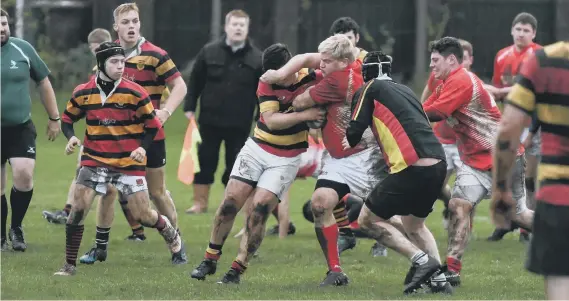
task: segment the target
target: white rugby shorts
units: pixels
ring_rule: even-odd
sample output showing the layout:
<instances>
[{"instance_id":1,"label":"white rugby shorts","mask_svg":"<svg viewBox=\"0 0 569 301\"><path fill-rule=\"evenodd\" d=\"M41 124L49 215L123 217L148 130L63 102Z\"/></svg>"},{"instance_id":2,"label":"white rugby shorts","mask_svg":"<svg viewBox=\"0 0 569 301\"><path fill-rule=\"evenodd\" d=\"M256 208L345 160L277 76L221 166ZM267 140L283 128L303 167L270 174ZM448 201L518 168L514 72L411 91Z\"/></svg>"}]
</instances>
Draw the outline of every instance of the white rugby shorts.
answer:
<instances>
[{"instance_id":1,"label":"white rugby shorts","mask_svg":"<svg viewBox=\"0 0 569 301\"><path fill-rule=\"evenodd\" d=\"M233 166L230 178L242 181L254 187L259 187L267 190L275 194L280 201L285 192L289 189L297 175L301 159L300 155L293 157L281 157L270 153L261 148L256 142L249 138L239 153Z\"/></svg>"}]
</instances>

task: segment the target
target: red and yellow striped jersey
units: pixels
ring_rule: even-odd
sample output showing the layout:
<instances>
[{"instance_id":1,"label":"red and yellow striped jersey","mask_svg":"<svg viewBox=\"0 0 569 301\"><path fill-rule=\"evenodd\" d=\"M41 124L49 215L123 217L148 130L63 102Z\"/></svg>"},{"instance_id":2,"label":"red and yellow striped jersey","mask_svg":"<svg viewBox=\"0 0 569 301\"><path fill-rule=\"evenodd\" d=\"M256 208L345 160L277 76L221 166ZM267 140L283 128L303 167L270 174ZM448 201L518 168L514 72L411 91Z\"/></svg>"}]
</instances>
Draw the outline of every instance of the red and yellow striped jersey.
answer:
<instances>
[{"instance_id":1,"label":"red and yellow striped jersey","mask_svg":"<svg viewBox=\"0 0 569 301\"><path fill-rule=\"evenodd\" d=\"M128 56L123 77L135 82L144 88L148 93L155 109L160 109L161 99L167 84L171 81L181 76L181 74L166 51L142 38L138 45L138 49L132 54ZM154 140L163 140L165 137L164 129L160 129Z\"/></svg>"},{"instance_id":2,"label":"red and yellow striped jersey","mask_svg":"<svg viewBox=\"0 0 569 301\"><path fill-rule=\"evenodd\" d=\"M531 116L536 110L542 133L542 157L538 171L538 178L540 185L536 199L540 201L555 205L569 206L569 42L559 42L538 50L524 61L512 90L508 95L506 103L522 110Z\"/></svg>"},{"instance_id":3,"label":"red and yellow striped jersey","mask_svg":"<svg viewBox=\"0 0 569 301\"><path fill-rule=\"evenodd\" d=\"M347 133L358 131L360 136L369 125L372 130L380 147L391 174L397 173L416 163L420 158L433 158L445 161L446 157L441 144L435 136L433 132L426 114L423 110L421 104L414 94L412 90L407 87L388 80L381 80L373 79L360 88L355 94L351 121Z\"/></svg>"},{"instance_id":4,"label":"red and yellow striped jersey","mask_svg":"<svg viewBox=\"0 0 569 301\"><path fill-rule=\"evenodd\" d=\"M283 157L293 157L305 152L308 147L308 128L305 122L300 123L286 129L276 130L270 130L264 120L262 115L264 112L271 111L285 113L293 111L292 102L296 96L300 95L309 87L319 82L323 77L319 70L310 72L306 69L302 69L297 78L297 83L288 87L284 87L277 85L272 85L259 81L257 92L259 103L259 110L261 115L256 125L252 139L262 148L271 154Z\"/></svg>"},{"instance_id":5,"label":"red and yellow striped jersey","mask_svg":"<svg viewBox=\"0 0 569 301\"><path fill-rule=\"evenodd\" d=\"M63 115L62 122L71 124L83 118L86 118L86 128L81 159L81 166L104 167L129 175L145 175L146 159L142 162L137 162L130 158L131 152L141 146L141 140L144 134L145 128L161 128L161 123L155 115L154 108L145 89L133 82L125 79L120 80L113 91L105 99L96 83L96 79L91 79L90 81L76 87Z\"/></svg>"}]
</instances>

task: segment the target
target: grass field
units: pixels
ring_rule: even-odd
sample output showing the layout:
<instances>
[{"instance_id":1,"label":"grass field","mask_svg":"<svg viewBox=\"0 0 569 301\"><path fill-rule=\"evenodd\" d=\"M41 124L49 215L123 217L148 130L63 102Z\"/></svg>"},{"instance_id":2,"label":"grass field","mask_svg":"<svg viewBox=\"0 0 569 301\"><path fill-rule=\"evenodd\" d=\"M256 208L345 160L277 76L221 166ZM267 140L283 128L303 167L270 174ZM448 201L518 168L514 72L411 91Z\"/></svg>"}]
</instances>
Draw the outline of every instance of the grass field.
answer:
<instances>
[{"instance_id":1,"label":"grass field","mask_svg":"<svg viewBox=\"0 0 569 301\"><path fill-rule=\"evenodd\" d=\"M51 275L63 265L65 252L65 226L49 224L40 216L43 209L62 209L74 171L76 156L63 155L65 139L62 135L53 143L47 141L45 134L46 117L40 104L35 104L33 114L38 133L34 197L24 223L28 249L25 253L5 252L1 254L1 299L169 299L325 299L334 300L357 299L417 299L422 298L439 299L447 297L426 295L407 297L402 296L402 282L409 265L407 260L390 250L388 257L372 258L369 253L372 241L359 239L357 248L344 253L341 264L352 281L348 287L320 289L317 284L325 277L326 265L314 233L313 226L302 218L301 205L310 197L315 180L298 181L293 185L291 197L291 216L297 227L297 234L284 240L267 236L260 249L260 256L252 261L239 286L221 286L215 283L227 270L237 251L238 240L230 237L224 247L217 274L201 282L190 279L189 273L201 260L208 242L213 213L222 199L223 187L218 180L211 195L209 214L193 217L183 213L191 204L191 189L175 179L186 121L180 111L167 123L168 151L167 182L176 202L183 236L188 250L189 264L181 267L171 267L169 253L160 236L153 230L147 230L148 239L141 243L128 242L123 239L130 234L130 230L117 204L107 261L90 266L79 265L77 275L73 277L56 277ZM483 240L493 231L488 216L488 204L485 200L480 206L474 228L475 238L471 241L464 259L462 276L463 286L457 289L452 299L544 299L542 279L525 271L523 267L527 248L517 241L517 236L510 234L500 243L490 243ZM446 250L446 238L441 221L441 207L438 203L436 210L429 218L428 224L438 241L441 254ZM80 255L87 251L95 240L95 213L93 209L87 218ZM243 219L238 217L232 235L243 225ZM224 162L220 162L216 178L220 178ZM275 224L275 219L269 218L269 226ZM77 133L83 132L83 126L78 127Z\"/></svg>"}]
</instances>

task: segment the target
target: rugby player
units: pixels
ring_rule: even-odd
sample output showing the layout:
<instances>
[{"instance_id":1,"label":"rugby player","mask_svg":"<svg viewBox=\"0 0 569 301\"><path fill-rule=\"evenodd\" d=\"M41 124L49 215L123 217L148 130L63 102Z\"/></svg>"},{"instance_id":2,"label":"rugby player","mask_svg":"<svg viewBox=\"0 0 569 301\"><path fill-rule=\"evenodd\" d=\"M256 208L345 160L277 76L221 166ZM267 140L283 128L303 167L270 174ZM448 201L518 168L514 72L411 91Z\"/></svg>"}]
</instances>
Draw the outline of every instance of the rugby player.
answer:
<instances>
[{"instance_id":1,"label":"rugby player","mask_svg":"<svg viewBox=\"0 0 569 301\"><path fill-rule=\"evenodd\" d=\"M444 228L448 230L448 223L449 215L448 204L450 200L451 193L451 189L447 182L452 174L462 162L460 159L456 142L456 135L450 126L445 122L436 122L433 127L433 131L443 146L446 155L447 169L447 174L443 188L439 197L444 203L443 220ZM462 66L470 72L473 61L473 46L467 41L459 39L464 51ZM421 102L424 103L431 94L442 84L442 80L437 80L435 77L433 72L431 72L427 84L424 89L421 98ZM473 224L474 209L471 218L471 229Z\"/></svg>"},{"instance_id":2,"label":"rugby player","mask_svg":"<svg viewBox=\"0 0 569 301\"><path fill-rule=\"evenodd\" d=\"M513 219L511 209L515 205L509 185L510 180L507 175L511 172L516 156L516 148L526 122L535 111L542 128L542 157L538 174L539 188L536 195L537 203L533 228L533 236L531 240L526 267L529 271L545 277L545 291L549 300L569 300L569 132L569 40L547 46L529 55L521 68L515 84L507 97L503 115L500 125L494 154L494 176L491 212L497 228L506 228L508 222Z\"/></svg>"},{"instance_id":3,"label":"rugby player","mask_svg":"<svg viewBox=\"0 0 569 301\"><path fill-rule=\"evenodd\" d=\"M236 216L248 199L252 196L253 208L247 216L246 229L242 237L238 256L229 270L218 283L239 283L241 274L246 270L249 259L259 247L265 233L265 225L270 212L276 207L284 192L288 190L298 171L301 154L307 150L308 128L305 121L322 121L325 113L316 107L296 113L291 106L294 97L322 79L321 71L315 71L299 80L297 74L293 74L274 84L259 82L257 92L261 116L257 123L253 137L249 138L238 155L232 170L223 201L216 212L209 244L203 261L190 273L193 279L204 280L207 275L215 274L224 243L233 225ZM292 56L285 45L275 44L263 51L262 62L264 70L281 68Z\"/></svg>"},{"instance_id":4,"label":"rugby player","mask_svg":"<svg viewBox=\"0 0 569 301\"><path fill-rule=\"evenodd\" d=\"M63 209L53 212L45 210L41 214L48 222L58 224L65 224L67 220L73 201L73 194L75 189L75 185L77 173L79 171L81 162L81 154L79 151L75 176L72 181L68 191L67 199ZM90 32L87 38L88 46L94 57L95 55L95 50L103 43L112 41L110 32L105 29L97 28ZM116 189L108 189L108 193L104 196L114 201L116 198ZM93 69L94 75L96 74L96 65Z\"/></svg>"},{"instance_id":5,"label":"rugby player","mask_svg":"<svg viewBox=\"0 0 569 301\"><path fill-rule=\"evenodd\" d=\"M340 266L338 246L339 228L333 213L339 202L349 193L362 197L366 196L380 179L381 159L379 148L373 140L373 134L368 129L362 142L352 149L344 150L342 144L350 117L350 107L353 94L364 83L361 74L361 61L355 59L356 50L345 34L335 34L319 44L319 53L309 53L295 56L284 66L278 70L269 70L260 79L268 83L283 78L303 68L319 68L324 76L324 80L295 98L293 105L298 111L318 105L327 109L326 122L322 125L322 137L328 153L323 160L323 170L317 181L311 200L311 206L315 221L315 232L326 259L328 267L327 275L320 285L325 286L333 285L338 286L348 285L349 279Z\"/></svg>"},{"instance_id":6,"label":"rugby player","mask_svg":"<svg viewBox=\"0 0 569 301\"><path fill-rule=\"evenodd\" d=\"M461 67L464 51L458 39L451 37L445 37L431 44L431 61L430 66L437 79L443 80L443 84L427 100L422 106L431 122L445 121L452 128L457 137L459 154L463 163L457 169L457 174L455 184L449 204L450 218L449 233L449 241L446 260L448 269L446 276L447 280L454 286L460 285L460 273L462 266L461 260L463 256L470 233L470 216L474 207L490 193L492 182L492 145L501 115L492 95L484 88L481 80L476 75ZM531 229L533 211L527 209L525 195L523 147L518 143L518 156L516 162L516 167L512 175L512 189L517 206L515 222L524 228Z\"/></svg>"},{"instance_id":7,"label":"rugby player","mask_svg":"<svg viewBox=\"0 0 569 301\"><path fill-rule=\"evenodd\" d=\"M63 131L68 140L65 152L70 155L81 142L74 134L73 123L85 117L87 126L82 153L81 166L75 187L73 204L66 226L66 262L55 275L66 276L74 275L76 271L76 261L83 234L85 218L96 195L106 193L107 185L112 183L127 201L133 216L146 226L156 228L165 240L172 254L179 253L183 247L179 234L166 217L159 214L150 207L148 191L145 177L146 167L146 150L150 148L156 135L161 127L161 123L155 113L148 92L136 83L122 78L126 59L124 50L118 43L108 42L102 44L96 51L98 70L96 77L83 84L76 87L63 115Z\"/></svg>"},{"instance_id":8,"label":"rugby player","mask_svg":"<svg viewBox=\"0 0 569 301\"><path fill-rule=\"evenodd\" d=\"M446 176L446 157L441 144L435 136L420 103L410 88L394 82L390 77L392 58L379 51L367 53L362 66L363 79L366 83L355 94L352 103L352 117L346 132L347 147L354 147L360 142L365 130L371 127L389 169L389 175L382 180L367 197L359 217L358 222L362 230L382 244L409 258L413 265L406 279L404 293L413 293L441 269L440 257L435 239L424 223L440 193ZM444 274L439 273L433 280L431 288L433 292L452 292L452 287L446 281ZM389 219L400 214L403 225L404 234L391 225Z\"/></svg>"},{"instance_id":9,"label":"rugby player","mask_svg":"<svg viewBox=\"0 0 569 301\"><path fill-rule=\"evenodd\" d=\"M486 85L487 90L494 94L496 98L501 100L508 94L520 69L525 58L532 54L542 46L533 42L537 32L538 21L534 16L526 12L522 12L515 17L512 23L511 33L513 40L513 44L500 50L495 57L492 85ZM536 209L533 198L535 190L535 179L537 171L537 166L539 158L540 137L538 128L533 127L531 133L527 128L524 132L522 139L524 146L528 146L525 152L525 156L527 161L525 172L525 178L528 209ZM496 229L488 239L490 241L497 241L502 239L504 235L513 230L513 229ZM520 241L529 241L529 234L522 229L520 231Z\"/></svg>"},{"instance_id":10,"label":"rugby player","mask_svg":"<svg viewBox=\"0 0 569 301\"><path fill-rule=\"evenodd\" d=\"M1 64L1 133L1 184L2 188L1 201L2 222L1 227L1 250L8 250L8 244L6 236L6 226L8 214L8 202L5 193L5 187L7 179L6 168L6 161L11 165L13 185L10 196L10 204L12 212L9 236L14 251L23 251L27 250L22 224L32 198L34 184L33 179L36 157L36 129L31 118L31 101L29 88L30 78L36 83L42 103L49 118L47 126L47 136L50 141L54 141L60 131L60 119L55 96L51 83L48 77L50 71L29 42L11 36L8 19L9 15L5 10L1 9L0 20L1 28L1 51L2 55Z\"/></svg>"},{"instance_id":11,"label":"rugby player","mask_svg":"<svg viewBox=\"0 0 569 301\"><path fill-rule=\"evenodd\" d=\"M114 20L113 29L117 32L119 44L125 49L126 61L123 77L140 84L147 91L156 110L156 115L163 125L183 100L187 90L186 85L182 78L180 73L166 51L154 45L140 35L140 28L139 7L134 3L126 3L118 6L113 12ZM175 205L170 195L166 190L165 181L166 150L164 129L160 128L153 143L148 150L147 170L146 174L149 196L159 212L167 217L179 232ZM106 250L101 250L95 246L80 259L82 263L93 263L106 257ZM181 251L173 254L172 264L187 264L187 259L183 245ZM120 202L132 227L131 206L127 204L125 199L121 199ZM169 96L162 108L160 101L166 85L169 89ZM141 226L134 225L138 228L133 228L134 236L140 236L143 232ZM110 213L112 206L103 206L99 210L108 209L108 214L98 214L103 217Z\"/></svg>"}]
</instances>

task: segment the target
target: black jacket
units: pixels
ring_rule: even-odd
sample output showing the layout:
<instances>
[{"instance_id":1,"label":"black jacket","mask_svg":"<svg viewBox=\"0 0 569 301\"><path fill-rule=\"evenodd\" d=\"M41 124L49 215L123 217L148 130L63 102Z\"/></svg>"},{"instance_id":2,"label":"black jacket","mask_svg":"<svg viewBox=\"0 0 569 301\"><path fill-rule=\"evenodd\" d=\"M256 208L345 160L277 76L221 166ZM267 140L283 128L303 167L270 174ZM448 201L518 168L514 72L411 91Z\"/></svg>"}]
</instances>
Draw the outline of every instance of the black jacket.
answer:
<instances>
[{"instance_id":1,"label":"black jacket","mask_svg":"<svg viewBox=\"0 0 569 301\"><path fill-rule=\"evenodd\" d=\"M244 48L238 50L234 53L226 43L224 38L205 45L198 54L188 84L188 92L184 106L184 112L196 110L198 98L200 99L199 123L216 126L237 128L249 131L253 120L253 115L257 106L256 92L259 78L262 74L262 52L247 41Z\"/></svg>"}]
</instances>

